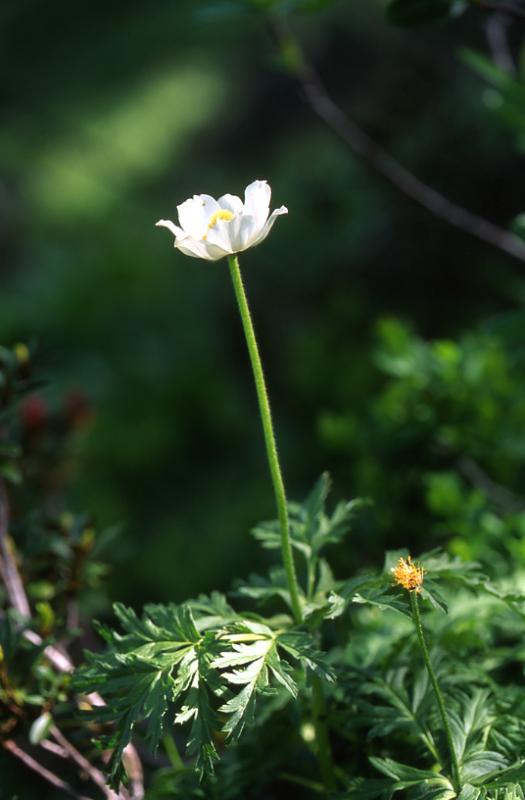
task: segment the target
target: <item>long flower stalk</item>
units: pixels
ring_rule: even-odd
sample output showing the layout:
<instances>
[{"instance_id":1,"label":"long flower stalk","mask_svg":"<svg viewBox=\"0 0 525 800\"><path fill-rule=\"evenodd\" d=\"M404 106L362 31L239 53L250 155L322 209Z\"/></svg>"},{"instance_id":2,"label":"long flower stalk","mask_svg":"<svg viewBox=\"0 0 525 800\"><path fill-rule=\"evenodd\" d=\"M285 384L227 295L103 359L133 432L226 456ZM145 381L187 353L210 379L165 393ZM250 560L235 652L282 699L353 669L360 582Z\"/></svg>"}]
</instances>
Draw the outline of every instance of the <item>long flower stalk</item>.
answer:
<instances>
[{"instance_id":1,"label":"long flower stalk","mask_svg":"<svg viewBox=\"0 0 525 800\"><path fill-rule=\"evenodd\" d=\"M415 628L418 640L426 667L432 684L443 726L446 740L450 755L452 775L452 780L455 791L459 794L461 788L460 771L447 712L443 696L432 665L422 626L417 594L417 590L409 590L410 604Z\"/></svg>"},{"instance_id":2,"label":"long flower stalk","mask_svg":"<svg viewBox=\"0 0 525 800\"><path fill-rule=\"evenodd\" d=\"M252 368L266 447L266 451L274 492L280 527L282 559L286 575L292 610L296 623L302 622L303 616L299 596L299 590L290 537L286 495L277 449L268 394L260 355L237 256L233 255L228 258L231 277L243 327Z\"/></svg>"},{"instance_id":3,"label":"long flower stalk","mask_svg":"<svg viewBox=\"0 0 525 800\"><path fill-rule=\"evenodd\" d=\"M227 256L232 281L243 327L252 368L279 521L282 557L294 620L298 625L304 621L290 535L286 495L277 449L268 394L261 360L239 264L237 253L257 245L266 238L277 217L288 212L284 205L270 213L271 188L265 180L255 180L245 188L244 203L238 196L227 194L216 200L208 195L195 195L177 207L179 225L170 220L159 220L157 225L168 229L175 235L175 247L186 255L211 261L215 261ZM314 675L312 686L312 713L316 736L316 750L319 767L327 792L335 788L334 771L329 739L322 685ZM313 577L310 572L308 578L310 595Z\"/></svg>"},{"instance_id":4,"label":"long flower stalk","mask_svg":"<svg viewBox=\"0 0 525 800\"><path fill-rule=\"evenodd\" d=\"M303 619L297 578L290 539L286 494L277 449L269 401L262 364L237 256L233 255L228 259L234 290L240 313L252 367L265 441L268 462L273 485L280 527L282 558L286 574L293 614L296 622L301 623ZM327 791L333 791L336 787L328 729L326 723L326 709L322 685L319 679L314 675L312 685L312 712L316 738L316 753L323 782Z\"/></svg>"}]
</instances>

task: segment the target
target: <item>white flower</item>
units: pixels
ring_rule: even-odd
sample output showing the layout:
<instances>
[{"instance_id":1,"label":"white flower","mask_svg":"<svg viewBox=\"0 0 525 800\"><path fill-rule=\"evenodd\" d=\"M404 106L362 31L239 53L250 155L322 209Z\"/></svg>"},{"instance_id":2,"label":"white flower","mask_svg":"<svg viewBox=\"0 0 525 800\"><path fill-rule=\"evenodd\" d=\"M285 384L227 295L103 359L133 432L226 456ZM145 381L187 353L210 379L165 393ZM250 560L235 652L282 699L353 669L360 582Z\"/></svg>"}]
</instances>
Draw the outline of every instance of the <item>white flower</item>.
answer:
<instances>
[{"instance_id":1,"label":"white flower","mask_svg":"<svg viewBox=\"0 0 525 800\"><path fill-rule=\"evenodd\" d=\"M269 214L271 191L267 181L257 180L246 187L244 201L235 195L225 194L217 200L207 194L195 195L177 207L179 226L169 220L159 220L156 225L168 228L175 235L175 247L187 255L212 261L240 252L257 245L265 239L279 215L288 213L286 207L282 206Z\"/></svg>"}]
</instances>

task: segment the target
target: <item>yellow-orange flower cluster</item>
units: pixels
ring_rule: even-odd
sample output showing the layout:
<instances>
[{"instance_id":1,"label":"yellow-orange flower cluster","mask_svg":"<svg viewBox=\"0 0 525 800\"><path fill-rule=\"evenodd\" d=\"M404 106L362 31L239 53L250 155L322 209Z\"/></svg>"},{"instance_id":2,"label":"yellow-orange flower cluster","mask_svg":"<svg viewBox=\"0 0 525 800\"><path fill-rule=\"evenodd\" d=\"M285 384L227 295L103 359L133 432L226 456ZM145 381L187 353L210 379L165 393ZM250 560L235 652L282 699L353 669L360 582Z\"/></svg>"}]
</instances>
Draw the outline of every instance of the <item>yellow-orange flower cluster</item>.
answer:
<instances>
[{"instance_id":1,"label":"yellow-orange flower cluster","mask_svg":"<svg viewBox=\"0 0 525 800\"><path fill-rule=\"evenodd\" d=\"M401 586L408 591L420 592L424 577L424 569L413 562L410 555L406 559L400 558L396 566L391 570L396 584Z\"/></svg>"}]
</instances>

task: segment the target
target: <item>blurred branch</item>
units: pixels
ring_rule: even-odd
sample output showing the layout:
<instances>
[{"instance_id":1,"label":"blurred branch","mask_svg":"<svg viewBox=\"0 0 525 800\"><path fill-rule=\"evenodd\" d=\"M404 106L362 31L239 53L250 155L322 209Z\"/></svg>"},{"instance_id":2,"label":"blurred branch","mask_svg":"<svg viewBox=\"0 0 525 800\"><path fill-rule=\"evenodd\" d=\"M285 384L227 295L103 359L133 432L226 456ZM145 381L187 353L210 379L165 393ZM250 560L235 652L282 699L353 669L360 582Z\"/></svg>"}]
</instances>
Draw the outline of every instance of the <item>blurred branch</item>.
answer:
<instances>
[{"instance_id":1,"label":"blurred branch","mask_svg":"<svg viewBox=\"0 0 525 800\"><path fill-rule=\"evenodd\" d=\"M8 530L9 522L9 504L4 480L0 476L0 574L4 583L10 604L22 617L30 619L31 611L12 547L10 543ZM129 744L124 753L124 760L131 786L131 792L123 788L118 795L109 789L101 772L95 768L71 745L67 748L67 739L59 742L73 760L87 772L94 781L105 793L108 800L142 800L144 796L143 773L140 760L133 746ZM50 662L59 672L71 674L74 670L74 665L68 654L55 645L47 645L43 652ZM32 769L43 775L47 773L60 781L58 777L46 770L12 741L1 743ZM23 636L37 647L43 643L42 637L36 632L30 629L24 629ZM89 698L94 703L103 705L105 701L98 695L94 695ZM57 728L58 737L62 736ZM73 797L78 797L73 791Z\"/></svg>"},{"instance_id":2,"label":"blurred branch","mask_svg":"<svg viewBox=\"0 0 525 800\"><path fill-rule=\"evenodd\" d=\"M23 617L30 618L31 614L29 603L18 569L15 556L8 532L9 520L9 510L8 499L4 479L0 476L0 571L11 606Z\"/></svg>"},{"instance_id":3,"label":"blurred branch","mask_svg":"<svg viewBox=\"0 0 525 800\"><path fill-rule=\"evenodd\" d=\"M66 741L57 728L53 728L53 734L69 757L73 757L72 750L76 750L74 759L94 779L94 774L97 773L97 782L100 777L104 784L106 797L121 800L144 800L143 771L141 761L134 746L130 744L125 749L123 759L130 784L130 790L121 787L118 795L114 794L107 786L103 775L86 761L82 755L69 742L69 751L65 745ZM72 673L74 669L74 665L69 656L53 645L49 645L44 649L44 653L48 659L59 672ZM23 632L27 639L37 646L43 642L39 634L31 630L27 630ZM104 699L97 693L93 693L87 698L93 705L104 705ZM79 758L82 759L82 766L80 763Z\"/></svg>"},{"instance_id":4,"label":"blurred branch","mask_svg":"<svg viewBox=\"0 0 525 800\"><path fill-rule=\"evenodd\" d=\"M23 618L31 618L31 612L27 596L18 568L8 532L9 524L9 504L4 479L0 477L0 574L4 583L10 604ZM50 662L61 672L72 672L74 668L72 662L67 655L54 646L47 646L44 651ZM24 633L25 638L33 644L37 646L42 644L42 638L34 631L26 629Z\"/></svg>"},{"instance_id":5,"label":"blurred branch","mask_svg":"<svg viewBox=\"0 0 525 800\"><path fill-rule=\"evenodd\" d=\"M329 128L333 131L360 157L401 192L445 222L525 263L525 243L520 238L487 220L454 203L419 179L381 148L375 141L341 110L329 95L317 73L304 56L299 43L282 19L273 20L273 26L284 63L289 71L298 79L307 101L312 109Z\"/></svg>"},{"instance_id":6,"label":"blurred branch","mask_svg":"<svg viewBox=\"0 0 525 800\"><path fill-rule=\"evenodd\" d=\"M143 800L145 795L144 786L144 779L142 763L137 751L133 745L128 744L123 753L123 760L126 772L128 776L131 790L130 795L131 800Z\"/></svg>"},{"instance_id":7,"label":"blurred branch","mask_svg":"<svg viewBox=\"0 0 525 800\"><path fill-rule=\"evenodd\" d=\"M494 12L521 20L525 20L525 9L521 6L506 2L500 2L497 0L471 0L471 4L485 11Z\"/></svg>"},{"instance_id":8,"label":"blurred branch","mask_svg":"<svg viewBox=\"0 0 525 800\"><path fill-rule=\"evenodd\" d=\"M89 762L62 733L58 727L54 725L50 729L50 734L65 752L69 758L75 762L90 778L101 790L108 800L118 800L118 795L108 787L103 774L100 770L90 764Z\"/></svg>"},{"instance_id":9,"label":"blurred branch","mask_svg":"<svg viewBox=\"0 0 525 800\"><path fill-rule=\"evenodd\" d=\"M475 488L480 490L491 501L500 508L503 512L510 513L517 513L525 510L525 505L524 501L509 490L493 481L487 473L472 459L467 456L460 458L457 465L460 472Z\"/></svg>"},{"instance_id":10,"label":"blurred branch","mask_svg":"<svg viewBox=\"0 0 525 800\"><path fill-rule=\"evenodd\" d=\"M487 18L486 31L488 43L491 50L493 60L496 66L508 74L515 75L516 69L512 56L507 37L507 30L510 23L507 16L499 14L492 14Z\"/></svg>"},{"instance_id":11,"label":"blurred branch","mask_svg":"<svg viewBox=\"0 0 525 800\"><path fill-rule=\"evenodd\" d=\"M42 765L28 753L17 745L13 740L8 739L1 742L1 746L22 762L27 767L38 774L42 778L49 783L77 800L91 800L85 796L78 794L70 785L54 773Z\"/></svg>"},{"instance_id":12,"label":"blurred branch","mask_svg":"<svg viewBox=\"0 0 525 800\"><path fill-rule=\"evenodd\" d=\"M65 760L69 759L68 753L62 747L48 739L43 739L40 743L40 747L45 750L56 756Z\"/></svg>"},{"instance_id":13,"label":"blurred branch","mask_svg":"<svg viewBox=\"0 0 525 800\"><path fill-rule=\"evenodd\" d=\"M67 654L54 645L49 645L44 648L44 653L52 665L60 672L67 673L71 673L74 671L74 667L73 663ZM24 632L24 637L33 644L37 646L42 645L42 637L33 630L27 629Z\"/></svg>"}]
</instances>

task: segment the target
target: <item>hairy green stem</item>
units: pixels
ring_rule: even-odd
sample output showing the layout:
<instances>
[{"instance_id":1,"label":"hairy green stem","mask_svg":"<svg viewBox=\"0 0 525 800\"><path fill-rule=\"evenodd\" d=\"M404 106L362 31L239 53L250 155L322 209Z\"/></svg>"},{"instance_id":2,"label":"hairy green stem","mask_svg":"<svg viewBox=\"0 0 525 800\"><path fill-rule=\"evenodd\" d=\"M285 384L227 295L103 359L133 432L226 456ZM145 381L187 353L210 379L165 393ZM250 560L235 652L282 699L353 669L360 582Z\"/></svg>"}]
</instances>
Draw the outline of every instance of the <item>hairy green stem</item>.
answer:
<instances>
[{"instance_id":1,"label":"hairy green stem","mask_svg":"<svg viewBox=\"0 0 525 800\"><path fill-rule=\"evenodd\" d=\"M263 430L269 467L275 496L280 527L282 558L286 575L292 610L296 622L301 623L303 618L299 596L299 590L290 538L286 496L277 450L269 401L262 364L237 256L233 255L228 260L235 294L241 318L252 368Z\"/></svg>"},{"instance_id":2,"label":"hairy green stem","mask_svg":"<svg viewBox=\"0 0 525 800\"><path fill-rule=\"evenodd\" d=\"M299 590L290 538L286 496L278 455L269 401L262 364L237 256L230 256L229 261L230 272L241 318L251 362L266 447L267 456L276 502L280 527L282 558L286 574L292 609L296 624L304 621L299 596ZM316 738L316 749L320 772L326 789L330 791L336 788L328 730L326 723L326 709L322 683L317 677L313 675L312 686L312 709ZM313 582L313 576L309 576L309 584ZM310 593L313 586L309 586Z\"/></svg>"},{"instance_id":3,"label":"hairy green stem","mask_svg":"<svg viewBox=\"0 0 525 800\"><path fill-rule=\"evenodd\" d=\"M455 791L459 793L461 789L460 771L445 704L435 673L432 666L428 649L424 635L419 608L418 600L416 591L409 591L411 609L414 623L419 643L423 657L434 691L439 711L442 721L451 761L452 779Z\"/></svg>"}]
</instances>

